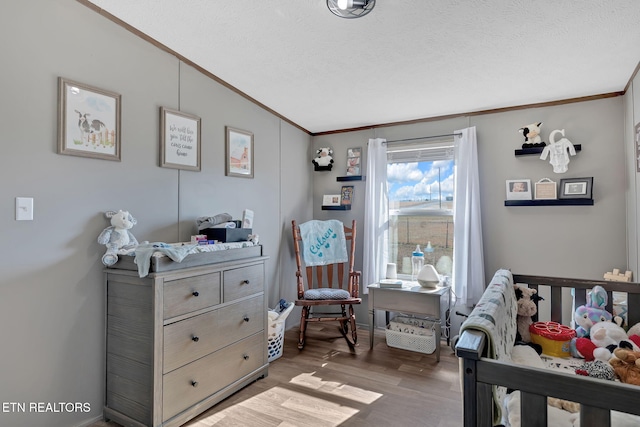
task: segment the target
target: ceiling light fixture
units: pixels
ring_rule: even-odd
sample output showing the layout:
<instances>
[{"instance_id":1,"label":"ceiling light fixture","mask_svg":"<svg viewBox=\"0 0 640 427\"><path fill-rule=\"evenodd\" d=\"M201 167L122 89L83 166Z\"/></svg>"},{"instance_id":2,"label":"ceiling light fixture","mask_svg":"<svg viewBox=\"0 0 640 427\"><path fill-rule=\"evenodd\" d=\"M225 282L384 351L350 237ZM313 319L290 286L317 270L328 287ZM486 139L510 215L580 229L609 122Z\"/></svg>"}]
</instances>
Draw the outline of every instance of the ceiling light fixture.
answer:
<instances>
[{"instance_id":1,"label":"ceiling light fixture","mask_svg":"<svg viewBox=\"0 0 640 427\"><path fill-rule=\"evenodd\" d=\"M342 18L351 19L361 17L369 13L375 7L375 0L327 0L327 6L332 13Z\"/></svg>"}]
</instances>

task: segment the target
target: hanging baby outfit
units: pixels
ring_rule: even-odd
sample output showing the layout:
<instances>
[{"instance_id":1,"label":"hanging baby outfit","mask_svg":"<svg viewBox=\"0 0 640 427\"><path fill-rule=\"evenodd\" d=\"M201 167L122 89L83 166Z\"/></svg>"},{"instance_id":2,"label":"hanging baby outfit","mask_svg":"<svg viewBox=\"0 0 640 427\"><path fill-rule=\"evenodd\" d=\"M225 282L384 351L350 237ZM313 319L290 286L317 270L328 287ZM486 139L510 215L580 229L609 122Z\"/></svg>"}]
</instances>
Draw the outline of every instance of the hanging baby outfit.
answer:
<instances>
[{"instance_id":1,"label":"hanging baby outfit","mask_svg":"<svg viewBox=\"0 0 640 427\"><path fill-rule=\"evenodd\" d=\"M540 159L545 160L550 154L550 163L553 167L553 173L564 173L568 171L568 165L570 161L569 155L573 156L577 155L575 149L572 143L567 139L563 137L563 138L556 142L553 137L556 132L564 134L564 128L562 131L558 130L553 131L550 135L550 144L543 149Z\"/></svg>"}]
</instances>

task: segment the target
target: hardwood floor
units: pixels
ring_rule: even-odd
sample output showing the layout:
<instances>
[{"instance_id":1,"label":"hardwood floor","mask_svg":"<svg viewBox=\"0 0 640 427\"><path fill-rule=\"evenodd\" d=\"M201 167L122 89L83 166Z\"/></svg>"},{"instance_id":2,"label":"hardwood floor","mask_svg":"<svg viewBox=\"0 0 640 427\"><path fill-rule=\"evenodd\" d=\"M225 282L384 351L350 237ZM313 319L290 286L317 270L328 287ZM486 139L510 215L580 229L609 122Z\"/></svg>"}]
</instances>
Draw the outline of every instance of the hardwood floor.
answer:
<instances>
[{"instance_id":1,"label":"hardwood floor","mask_svg":"<svg viewBox=\"0 0 640 427\"><path fill-rule=\"evenodd\" d=\"M297 349L298 328L294 327L285 333L283 356L271 363L268 376L248 386L187 423L183 427L235 426L250 427L300 427L347 426L351 427L392 426L457 427L462 426L462 402L458 372L458 360L446 343L442 342L440 362L436 363L435 356L387 347L383 331L376 331L373 351L369 351L368 330L358 329L359 344L352 352L337 329L336 322L309 324L307 334L307 343L303 351ZM89 427L120 427L115 422L96 422Z\"/></svg>"}]
</instances>

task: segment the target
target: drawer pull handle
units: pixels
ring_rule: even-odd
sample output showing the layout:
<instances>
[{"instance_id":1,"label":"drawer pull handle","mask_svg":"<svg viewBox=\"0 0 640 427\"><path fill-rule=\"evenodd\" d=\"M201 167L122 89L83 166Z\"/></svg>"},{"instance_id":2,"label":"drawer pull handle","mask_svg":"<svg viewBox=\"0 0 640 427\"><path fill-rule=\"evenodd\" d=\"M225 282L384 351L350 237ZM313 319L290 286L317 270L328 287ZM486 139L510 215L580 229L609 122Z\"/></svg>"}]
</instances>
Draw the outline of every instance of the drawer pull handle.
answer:
<instances>
[{"instance_id":1,"label":"drawer pull handle","mask_svg":"<svg viewBox=\"0 0 640 427\"><path fill-rule=\"evenodd\" d=\"M195 297L198 297L199 296L199 292L198 291L194 291L193 293L192 291L192 295Z\"/></svg>"},{"instance_id":2,"label":"drawer pull handle","mask_svg":"<svg viewBox=\"0 0 640 427\"><path fill-rule=\"evenodd\" d=\"M248 360L249 359L249 355L247 354L243 354L243 358L244 360Z\"/></svg>"},{"instance_id":3,"label":"drawer pull handle","mask_svg":"<svg viewBox=\"0 0 640 427\"><path fill-rule=\"evenodd\" d=\"M199 337L197 336L192 336L192 340L195 342L198 342L199 341Z\"/></svg>"},{"instance_id":4,"label":"drawer pull handle","mask_svg":"<svg viewBox=\"0 0 640 427\"><path fill-rule=\"evenodd\" d=\"M196 381L192 381L191 384L193 387L197 387L198 386L198 382Z\"/></svg>"},{"instance_id":5,"label":"drawer pull handle","mask_svg":"<svg viewBox=\"0 0 640 427\"><path fill-rule=\"evenodd\" d=\"M250 318L249 320L249 317L245 315L243 318L243 319L245 322L249 322Z\"/></svg>"},{"instance_id":6,"label":"drawer pull handle","mask_svg":"<svg viewBox=\"0 0 640 427\"><path fill-rule=\"evenodd\" d=\"M248 279L246 279L242 281L241 284L249 284L250 282L250 280Z\"/></svg>"}]
</instances>

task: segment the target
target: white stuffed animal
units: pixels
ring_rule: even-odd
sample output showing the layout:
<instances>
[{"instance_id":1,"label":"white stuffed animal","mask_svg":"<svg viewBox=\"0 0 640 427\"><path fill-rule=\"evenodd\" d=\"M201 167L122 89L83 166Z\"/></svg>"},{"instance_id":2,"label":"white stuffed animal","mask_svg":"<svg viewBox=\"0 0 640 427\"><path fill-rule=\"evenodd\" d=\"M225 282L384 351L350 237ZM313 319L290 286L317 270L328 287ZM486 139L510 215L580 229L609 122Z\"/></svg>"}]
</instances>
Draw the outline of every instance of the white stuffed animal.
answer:
<instances>
[{"instance_id":1,"label":"white stuffed animal","mask_svg":"<svg viewBox=\"0 0 640 427\"><path fill-rule=\"evenodd\" d=\"M318 171L323 170L331 170L334 162L332 158L333 150L328 147L317 149L316 153L316 157L311 161L314 165L314 170Z\"/></svg>"},{"instance_id":2,"label":"white stuffed animal","mask_svg":"<svg viewBox=\"0 0 640 427\"><path fill-rule=\"evenodd\" d=\"M118 210L118 212L112 211L105 212L105 217L110 219L111 226L104 229L98 237L98 243L106 245L107 249L102 258L103 264L107 266L114 265L118 260L118 251L121 249L131 249L139 244L133 234L129 231L138 221L127 211Z\"/></svg>"}]
</instances>

